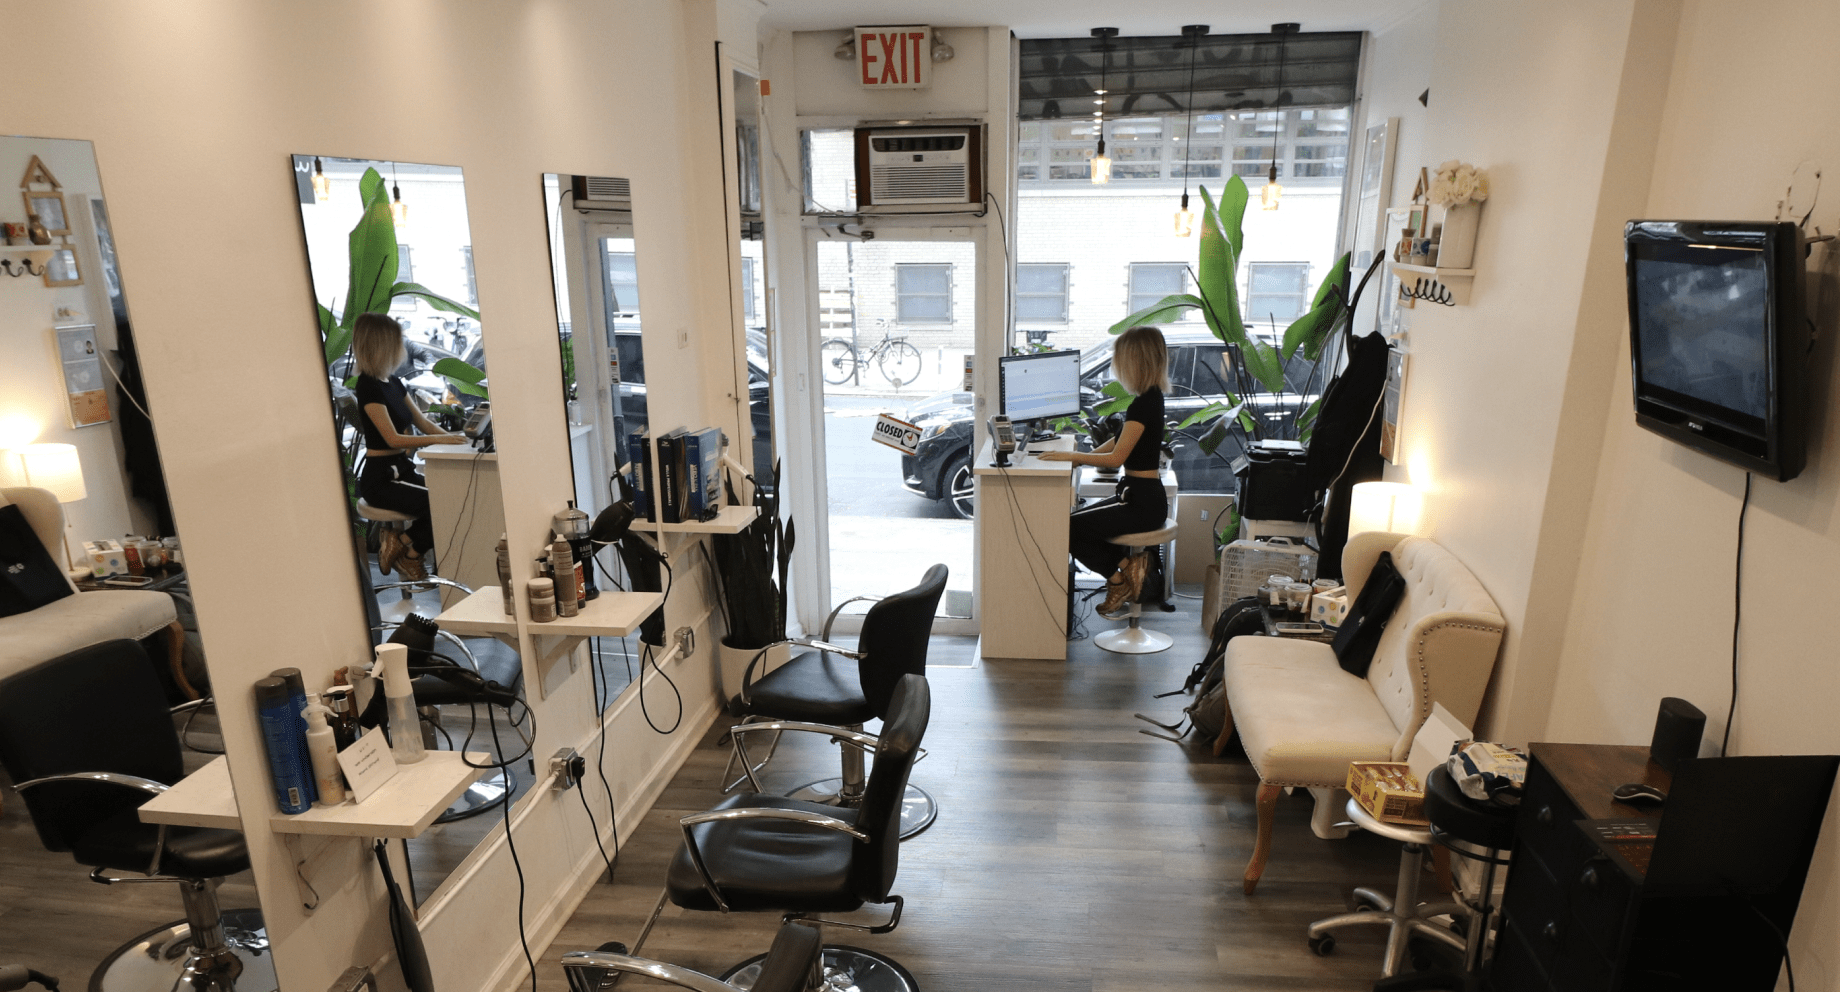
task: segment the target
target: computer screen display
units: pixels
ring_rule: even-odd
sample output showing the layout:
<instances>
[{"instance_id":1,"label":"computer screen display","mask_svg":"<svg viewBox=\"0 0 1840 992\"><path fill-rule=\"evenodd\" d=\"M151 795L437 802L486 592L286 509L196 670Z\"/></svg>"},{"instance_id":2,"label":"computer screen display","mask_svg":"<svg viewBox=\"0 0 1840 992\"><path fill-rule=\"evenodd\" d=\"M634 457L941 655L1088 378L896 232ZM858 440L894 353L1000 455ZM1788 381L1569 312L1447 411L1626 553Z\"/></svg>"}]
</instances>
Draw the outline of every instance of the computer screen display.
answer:
<instances>
[{"instance_id":1,"label":"computer screen display","mask_svg":"<svg viewBox=\"0 0 1840 992\"><path fill-rule=\"evenodd\" d=\"M1080 414L1080 352L1075 350L1007 356L999 359L1000 411L1014 421L1043 420Z\"/></svg>"}]
</instances>

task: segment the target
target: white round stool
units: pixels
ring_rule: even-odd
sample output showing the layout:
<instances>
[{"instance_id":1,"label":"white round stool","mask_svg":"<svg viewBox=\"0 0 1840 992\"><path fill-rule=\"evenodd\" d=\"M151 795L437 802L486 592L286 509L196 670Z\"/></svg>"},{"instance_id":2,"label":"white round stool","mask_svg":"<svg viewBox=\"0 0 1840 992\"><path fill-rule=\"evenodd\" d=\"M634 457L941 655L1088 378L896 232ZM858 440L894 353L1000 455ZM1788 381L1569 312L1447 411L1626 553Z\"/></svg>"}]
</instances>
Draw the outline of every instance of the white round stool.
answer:
<instances>
[{"instance_id":1,"label":"white round stool","mask_svg":"<svg viewBox=\"0 0 1840 992\"><path fill-rule=\"evenodd\" d=\"M1137 600L1129 604L1128 627L1104 632L1094 637L1094 644L1109 652L1127 654L1144 654L1161 652L1172 646L1173 638L1163 632L1143 629L1140 625L1141 607ZM1152 548L1166 544L1176 538L1177 522L1173 519L1166 519L1161 529L1153 531L1119 535L1110 539L1110 543L1131 548L1128 557L1144 556Z\"/></svg>"},{"instance_id":2,"label":"white round stool","mask_svg":"<svg viewBox=\"0 0 1840 992\"><path fill-rule=\"evenodd\" d=\"M418 518L413 515L378 507L370 504L360 497L356 504L357 513L361 518L379 525L383 528L405 532L410 524ZM401 601L393 606L382 608L389 619L400 621L410 610L413 593L412 584L401 584Z\"/></svg>"}]
</instances>

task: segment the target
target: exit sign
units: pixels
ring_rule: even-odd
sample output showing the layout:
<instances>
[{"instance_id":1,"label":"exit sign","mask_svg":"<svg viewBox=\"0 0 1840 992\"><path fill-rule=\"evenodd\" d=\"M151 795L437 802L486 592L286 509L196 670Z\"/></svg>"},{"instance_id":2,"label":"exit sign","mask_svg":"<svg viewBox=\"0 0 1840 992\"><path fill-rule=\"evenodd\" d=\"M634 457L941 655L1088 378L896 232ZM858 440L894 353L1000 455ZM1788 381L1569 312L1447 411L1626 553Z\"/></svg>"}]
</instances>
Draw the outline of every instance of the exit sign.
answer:
<instances>
[{"instance_id":1,"label":"exit sign","mask_svg":"<svg viewBox=\"0 0 1840 992\"><path fill-rule=\"evenodd\" d=\"M862 87L869 89L925 88L931 84L930 41L933 29L923 25L860 27L855 30L858 67Z\"/></svg>"}]
</instances>

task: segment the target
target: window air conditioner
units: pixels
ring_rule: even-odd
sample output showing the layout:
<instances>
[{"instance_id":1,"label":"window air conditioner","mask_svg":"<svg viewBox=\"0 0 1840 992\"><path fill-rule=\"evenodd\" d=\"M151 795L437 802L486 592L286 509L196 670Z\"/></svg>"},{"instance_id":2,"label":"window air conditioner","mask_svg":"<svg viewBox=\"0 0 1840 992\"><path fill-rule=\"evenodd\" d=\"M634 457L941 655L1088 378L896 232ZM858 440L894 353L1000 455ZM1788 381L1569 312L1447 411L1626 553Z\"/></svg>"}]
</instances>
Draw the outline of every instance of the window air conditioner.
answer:
<instances>
[{"instance_id":1,"label":"window air conditioner","mask_svg":"<svg viewBox=\"0 0 1840 992\"><path fill-rule=\"evenodd\" d=\"M571 175L572 206L578 210L631 211L630 180L623 178L617 178Z\"/></svg>"},{"instance_id":2,"label":"window air conditioner","mask_svg":"<svg viewBox=\"0 0 1840 992\"><path fill-rule=\"evenodd\" d=\"M982 202L984 165L979 126L857 128L855 132L857 187L860 207L940 204L978 204Z\"/></svg>"}]
</instances>

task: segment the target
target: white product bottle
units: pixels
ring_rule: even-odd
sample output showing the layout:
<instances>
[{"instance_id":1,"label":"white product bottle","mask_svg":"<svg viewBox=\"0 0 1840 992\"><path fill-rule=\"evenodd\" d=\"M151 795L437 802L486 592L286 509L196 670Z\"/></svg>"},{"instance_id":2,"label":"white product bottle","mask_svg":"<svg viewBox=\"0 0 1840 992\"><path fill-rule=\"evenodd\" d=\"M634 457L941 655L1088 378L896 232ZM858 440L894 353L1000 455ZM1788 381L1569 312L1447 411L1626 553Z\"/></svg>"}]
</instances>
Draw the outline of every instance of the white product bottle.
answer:
<instances>
[{"instance_id":1,"label":"white product bottle","mask_svg":"<svg viewBox=\"0 0 1840 992\"><path fill-rule=\"evenodd\" d=\"M316 782L319 806L335 806L344 802L347 794L341 770L337 760L338 751L334 732L326 720L333 712L320 702L317 694L309 694L310 704L301 711L308 722L307 748Z\"/></svg>"},{"instance_id":2,"label":"white product bottle","mask_svg":"<svg viewBox=\"0 0 1840 992\"><path fill-rule=\"evenodd\" d=\"M382 676L387 705L388 729L393 757L399 765L420 762L424 757L419 718L407 669L408 647L402 644L386 643L377 646L373 676Z\"/></svg>"}]
</instances>

